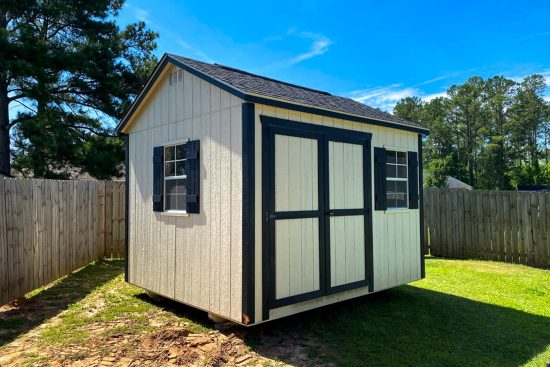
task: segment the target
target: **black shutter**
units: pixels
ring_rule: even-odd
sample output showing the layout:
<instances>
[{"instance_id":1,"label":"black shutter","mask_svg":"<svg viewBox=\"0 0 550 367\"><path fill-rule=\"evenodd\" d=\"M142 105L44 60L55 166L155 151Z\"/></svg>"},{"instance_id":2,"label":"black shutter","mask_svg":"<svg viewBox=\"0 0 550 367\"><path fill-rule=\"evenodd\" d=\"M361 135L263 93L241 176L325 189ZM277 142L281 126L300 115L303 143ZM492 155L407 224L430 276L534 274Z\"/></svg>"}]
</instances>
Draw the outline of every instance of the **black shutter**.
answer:
<instances>
[{"instance_id":1,"label":"black shutter","mask_svg":"<svg viewBox=\"0 0 550 367\"><path fill-rule=\"evenodd\" d=\"M383 148L374 147L374 167L375 189L375 210L387 210L386 195L386 150Z\"/></svg>"},{"instance_id":2,"label":"black shutter","mask_svg":"<svg viewBox=\"0 0 550 367\"><path fill-rule=\"evenodd\" d=\"M200 192L200 143L199 139L194 141L189 141L186 145L186 166L187 168L186 173L187 177L186 182L186 209L187 213L200 213L200 198L199 200Z\"/></svg>"},{"instance_id":3,"label":"black shutter","mask_svg":"<svg viewBox=\"0 0 550 367\"><path fill-rule=\"evenodd\" d=\"M418 155L416 152L412 152L408 151L408 180L409 202L409 209L419 209L419 191L418 162Z\"/></svg>"},{"instance_id":4,"label":"black shutter","mask_svg":"<svg viewBox=\"0 0 550 367\"><path fill-rule=\"evenodd\" d=\"M164 149L163 145L158 147L154 147L153 152L153 211L160 212L164 211L163 198L164 166Z\"/></svg>"}]
</instances>

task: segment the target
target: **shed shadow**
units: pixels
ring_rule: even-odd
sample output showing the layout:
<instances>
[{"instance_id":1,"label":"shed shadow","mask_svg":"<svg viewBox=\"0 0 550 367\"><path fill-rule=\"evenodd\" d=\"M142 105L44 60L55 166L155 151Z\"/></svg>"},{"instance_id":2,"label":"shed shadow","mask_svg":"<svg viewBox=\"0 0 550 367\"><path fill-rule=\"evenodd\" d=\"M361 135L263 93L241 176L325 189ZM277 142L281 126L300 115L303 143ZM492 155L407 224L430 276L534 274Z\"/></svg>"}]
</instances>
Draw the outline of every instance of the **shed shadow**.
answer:
<instances>
[{"instance_id":1,"label":"shed shadow","mask_svg":"<svg viewBox=\"0 0 550 367\"><path fill-rule=\"evenodd\" d=\"M324 365L368 366L516 366L525 364L550 346L550 318L412 286L405 285L394 289L358 298L267 323L246 330L244 338L253 350L263 356L297 366Z\"/></svg>"},{"instance_id":2,"label":"shed shadow","mask_svg":"<svg viewBox=\"0 0 550 367\"><path fill-rule=\"evenodd\" d=\"M102 260L93 263L63 278L52 285L34 294L27 298L20 299L16 302L0 307L0 347L4 346L23 334L68 309L70 305L81 300L103 284L124 273L124 260Z\"/></svg>"}]
</instances>

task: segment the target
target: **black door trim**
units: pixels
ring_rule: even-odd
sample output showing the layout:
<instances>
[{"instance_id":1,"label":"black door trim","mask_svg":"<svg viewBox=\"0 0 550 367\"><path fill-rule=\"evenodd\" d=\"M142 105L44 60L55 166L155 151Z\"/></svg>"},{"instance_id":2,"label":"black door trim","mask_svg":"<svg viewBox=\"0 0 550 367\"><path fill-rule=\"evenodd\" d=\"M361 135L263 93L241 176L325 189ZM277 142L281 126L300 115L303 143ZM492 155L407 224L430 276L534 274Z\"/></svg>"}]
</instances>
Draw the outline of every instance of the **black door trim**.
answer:
<instances>
[{"instance_id":1,"label":"black door trim","mask_svg":"<svg viewBox=\"0 0 550 367\"><path fill-rule=\"evenodd\" d=\"M262 209L263 213L262 240L262 320L269 320L269 310L287 305L292 304L351 289L368 286L370 292L373 288L372 233L371 178L371 133L361 132L288 120L260 115L262 126ZM319 270L320 290L275 300L275 247L269 245L275 241L274 225L275 219L309 218L307 217L319 217ZM275 148L273 143L275 134L280 134L318 140L318 153L319 175L318 184L319 202L318 211L275 212L274 178L272 172L275 156ZM334 287L330 287L330 252L329 245L325 239L329 233L330 217L341 215L365 215L365 280ZM328 202L328 160L326 159L328 152L328 141L363 144L364 180L364 208L327 210L324 205Z\"/></svg>"}]
</instances>

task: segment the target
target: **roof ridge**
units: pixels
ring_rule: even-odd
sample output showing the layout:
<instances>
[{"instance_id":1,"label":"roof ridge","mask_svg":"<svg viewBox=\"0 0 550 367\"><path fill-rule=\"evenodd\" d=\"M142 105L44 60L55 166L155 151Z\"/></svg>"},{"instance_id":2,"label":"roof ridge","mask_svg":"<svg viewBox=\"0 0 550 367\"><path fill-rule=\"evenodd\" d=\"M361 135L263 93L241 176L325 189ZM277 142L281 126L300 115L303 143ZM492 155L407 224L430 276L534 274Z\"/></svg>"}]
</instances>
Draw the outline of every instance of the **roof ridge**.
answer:
<instances>
[{"instance_id":1,"label":"roof ridge","mask_svg":"<svg viewBox=\"0 0 550 367\"><path fill-rule=\"evenodd\" d=\"M228 66L222 64L214 63L215 66L225 69L260 78L282 84L318 93L329 96L333 96L329 92L302 86L287 82L268 77L262 75L256 74L246 71L232 67Z\"/></svg>"}]
</instances>

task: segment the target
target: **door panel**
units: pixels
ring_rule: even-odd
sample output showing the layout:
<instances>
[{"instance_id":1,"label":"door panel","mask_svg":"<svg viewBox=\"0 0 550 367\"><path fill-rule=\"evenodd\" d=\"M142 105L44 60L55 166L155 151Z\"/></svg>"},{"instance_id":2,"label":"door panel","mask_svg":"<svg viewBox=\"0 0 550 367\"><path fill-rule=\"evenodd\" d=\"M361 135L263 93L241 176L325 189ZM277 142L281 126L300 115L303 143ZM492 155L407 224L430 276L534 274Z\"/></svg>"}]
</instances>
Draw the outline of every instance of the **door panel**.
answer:
<instances>
[{"instance_id":1,"label":"door panel","mask_svg":"<svg viewBox=\"0 0 550 367\"><path fill-rule=\"evenodd\" d=\"M321 136L304 134L298 136L295 131L280 130L274 129L269 135L273 156L271 163L272 188L271 207L269 213L271 230L271 252L273 259L271 302L276 305L292 303L296 298L305 299L317 297L321 288L320 273L321 256L320 251L322 233L320 227L323 216L320 202L322 198L319 193L320 172L319 159Z\"/></svg>"},{"instance_id":2,"label":"door panel","mask_svg":"<svg viewBox=\"0 0 550 367\"><path fill-rule=\"evenodd\" d=\"M351 144L341 142L329 141L329 179L330 201L329 205L330 209L343 209L364 208L363 187L363 145Z\"/></svg>"},{"instance_id":3,"label":"door panel","mask_svg":"<svg viewBox=\"0 0 550 367\"><path fill-rule=\"evenodd\" d=\"M275 209L277 212L292 211L306 211L318 209L318 151L318 140L277 134L275 136Z\"/></svg>"},{"instance_id":4,"label":"door panel","mask_svg":"<svg viewBox=\"0 0 550 367\"><path fill-rule=\"evenodd\" d=\"M279 299L315 291L320 290L319 273L319 218L306 218L302 219L276 220L275 231L275 259L276 289L275 298Z\"/></svg>"},{"instance_id":5,"label":"door panel","mask_svg":"<svg viewBox=\"0 0 550 367\"><path fill-rule=\"evenodd\" d=\"M328 140L328 198L330 219L328 223L329 252L328 256L330 267L329 289L337 291L338 287L347 287L354 284L358 285L366 281L366 238L365 233L368 210L365 198L365 184L366 180L364 156L368 146L364 142L357 144L347 138L340 140Z\"/></svg>"},{"instance_id":6,"label":"door panel","mask_svg":"<svg viewBox=\"0 0 550 367\"><path fill-rule=\"evenodd\" d=\"M359 216L339 216L330 218L330 237L331 281L330 286L334 287L355 282L360 281L365 279L365 236L364 221L363 214Z\"/></svg>"}]
</instances>

